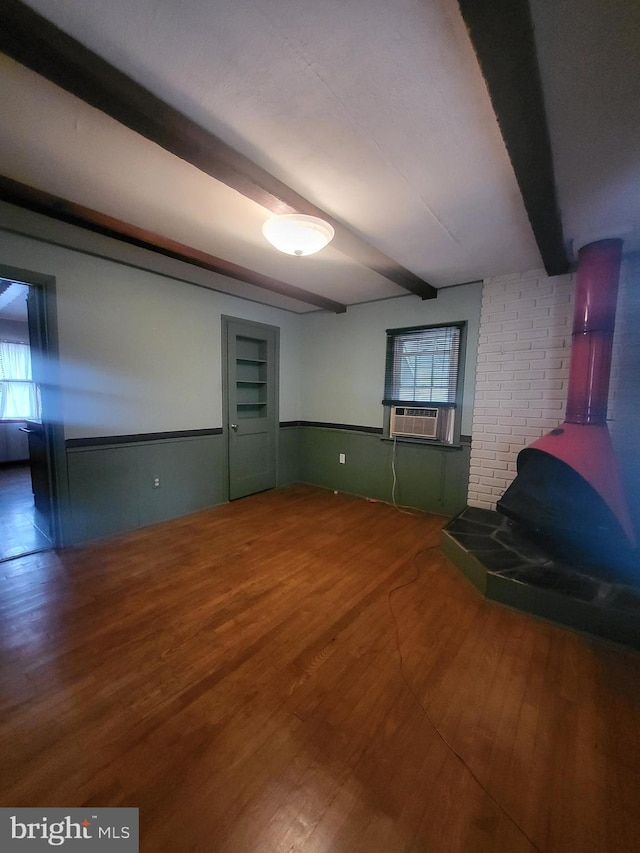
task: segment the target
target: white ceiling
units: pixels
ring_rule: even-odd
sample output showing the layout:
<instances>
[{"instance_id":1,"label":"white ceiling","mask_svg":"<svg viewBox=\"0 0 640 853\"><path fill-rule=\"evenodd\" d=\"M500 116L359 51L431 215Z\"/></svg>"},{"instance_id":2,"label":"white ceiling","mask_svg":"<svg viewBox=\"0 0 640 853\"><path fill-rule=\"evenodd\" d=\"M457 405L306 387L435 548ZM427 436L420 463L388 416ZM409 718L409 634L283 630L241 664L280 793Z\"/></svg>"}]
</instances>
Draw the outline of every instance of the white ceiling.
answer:
<instances>
[{"instance_id":1,"label":"white ceiling","mask_svg":"<svg viewBox=\"0 0 640 853\"><path fill-rule=\"evenodd\" d=\"M437 287L540 267L541 261L479 67L455 0L215 0L29 0L29 5L158 96L219 137L404 266ZM260 230L268 211L11 60L0 55L0 173L345 304L400 295L406 291L330 247L312 258L282 256L264 242ZM614 229L628 229L627 244L640 249L640 170L637 137L640 126L639 67L631 80L627 70L638 63L638 3L609 4L604 0L531 1L566 240ZM302 312L314 307L252 288L254 298ZM217 277L216 288L236 292L240 283Z\"/></svg>"},{"instance_id":2,"label":"white ceiling","mask_svg":"<svg viewBox=\"0 0 640 853\"><path fill-rule=\"evenodd\" d=\"M550 132L557 189L565 236L576 249L585 242L606 237L623 237L626 252L640 251L640 1L630 0L530 0L546 109Z\"/></svg>"}]
</instances>

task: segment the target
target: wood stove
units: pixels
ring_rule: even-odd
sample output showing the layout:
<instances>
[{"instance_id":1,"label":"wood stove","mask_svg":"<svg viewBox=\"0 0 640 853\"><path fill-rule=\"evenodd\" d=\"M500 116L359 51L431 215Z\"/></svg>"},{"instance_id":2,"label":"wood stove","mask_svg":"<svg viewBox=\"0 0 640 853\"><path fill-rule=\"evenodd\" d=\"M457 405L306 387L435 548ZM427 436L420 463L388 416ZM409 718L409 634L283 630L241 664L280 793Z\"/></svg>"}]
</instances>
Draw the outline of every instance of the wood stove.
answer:
<instances>
[{"instance_id":1,"label":"wood stove","mask_svg":"<svg viewBox=\"0 0 640 853\"><path fill-rule=\"evenodd\" d=\"M521 452L517 460L517 476L497 504L497 510L536 536L551 553L585 566L591 575L627 583L640 584L640 557L633 528L624 496L606 420L612 348L622 241L612 238L588 244L579 251L566 418L562 424Z\"/></svg>"}]
</instances>

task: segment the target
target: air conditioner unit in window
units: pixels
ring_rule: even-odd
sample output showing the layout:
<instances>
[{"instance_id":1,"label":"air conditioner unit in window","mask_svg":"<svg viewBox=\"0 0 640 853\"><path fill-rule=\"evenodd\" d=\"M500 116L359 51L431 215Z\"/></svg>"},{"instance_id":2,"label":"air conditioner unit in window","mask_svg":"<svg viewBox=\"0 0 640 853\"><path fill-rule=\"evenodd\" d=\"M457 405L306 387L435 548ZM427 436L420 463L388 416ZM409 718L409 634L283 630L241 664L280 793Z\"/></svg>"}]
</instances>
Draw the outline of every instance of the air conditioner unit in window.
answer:
<instances>
[{"instance_id":1,"label":"air conditioner unit in window","mask_svg":"<svg viewBox=\"0 0 640 853\"><path fill-rule=\"evenodd\" d=\"M394 405L391 409L390 436L406 436L410 437L434 439L438 437L439 408L411 408Z\"/></svg>"}]
</instances>

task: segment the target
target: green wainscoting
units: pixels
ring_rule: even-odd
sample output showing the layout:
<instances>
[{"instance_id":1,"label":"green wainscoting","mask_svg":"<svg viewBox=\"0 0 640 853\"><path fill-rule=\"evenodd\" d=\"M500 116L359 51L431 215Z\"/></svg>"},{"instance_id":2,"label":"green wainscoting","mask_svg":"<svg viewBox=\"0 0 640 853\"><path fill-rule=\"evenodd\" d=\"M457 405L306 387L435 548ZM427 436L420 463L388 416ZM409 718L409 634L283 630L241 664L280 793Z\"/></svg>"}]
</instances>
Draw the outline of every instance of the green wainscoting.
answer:
<instances>
[{"instance_id":1,"label":"green wainscoting","mask_svg":"<svg viewBox=\"0 0 640 853\"><path fill-rule=\"evenodd\" d=\"M228 501L227 446L226 436L219 430L203 431L209 434L160 437L156 434L67 441L66 447L69 487L69 509L64 542L76 544L189 514ZM304 421L280 425L278 440L277 486L300 482L387 502L392 502L392 442L383 440L380 434L330 425L310 425ZM396 447L397 503L448 516L455 516L466 504L470 448L467 443L453 449L399 441ZM346 464L339 463L339 453L346 455ZM160 477L160 487L154 487L155 477Z\"/></svg>"},{"instance_id":2,"label":"green wainscoting","mask_svg":"<svg viewBox=\"0 0 640 853\"><path fill-rule=\"evenodd\" d=\"M343 492L388 502L392 501L393 474L392 470L393 442L382 439L380 434L323 426L303 425L296 427L299 434L299 479L304 482ZM397 441L395 466L397 475L396 502L400 504L448 516L456 515L466 504L470 458L470 444L466 442L454 448ZM339 454L344 452L346 459L345 465L339 462Z\"/></svg>"},{"instance_id":3,"label":"green wainscoting","mask_svg":"<svg viewBox=\"0 0 640 853\"><path fill-rule=\"evenodd\" d=\"M289 426L281 425L278 434L277 482L278 487L294 483L300 481L300 428L297 426Z\"/></svg>"},{"instance_id":4,"label":"green wainscoting","mask_svg":"<svg viewBox=\"0 0 640 853\"><path fill-rule=\"evenodd\" d=\"M126 442L96 444L75 442L67 450L70 504L69 527L65 541L72 544L133 529L188 514L226 501L226 437L221 434L210 435ZM160 487L153 487L156 476L160 479Z\"/></svg>"}]
</instances>

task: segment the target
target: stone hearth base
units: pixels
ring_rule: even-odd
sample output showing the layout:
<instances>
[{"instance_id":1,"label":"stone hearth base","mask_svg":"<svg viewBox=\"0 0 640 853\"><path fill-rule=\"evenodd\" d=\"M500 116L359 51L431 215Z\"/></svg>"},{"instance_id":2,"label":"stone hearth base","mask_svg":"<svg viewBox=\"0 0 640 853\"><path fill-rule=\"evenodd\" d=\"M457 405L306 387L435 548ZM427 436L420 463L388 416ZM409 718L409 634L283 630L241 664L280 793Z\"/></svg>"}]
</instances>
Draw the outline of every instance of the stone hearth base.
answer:
<instances>
[{"instance_id":1,"label":"stone hearth base","mask_svg":"<svg viewBox=\"0 0 640 853\"><path fill-rule=\"evenodd\" d=\"M549 555L516 524L495 511L468 507L443 528L441 546L446 554L485 597L522 611L536 615L562 625L635 648L640 650L640 589L592 578L578 566L569 565Z\"/></svg>"}]
</instances>

